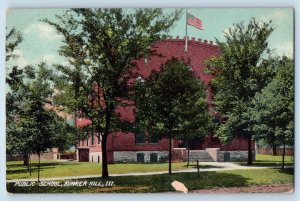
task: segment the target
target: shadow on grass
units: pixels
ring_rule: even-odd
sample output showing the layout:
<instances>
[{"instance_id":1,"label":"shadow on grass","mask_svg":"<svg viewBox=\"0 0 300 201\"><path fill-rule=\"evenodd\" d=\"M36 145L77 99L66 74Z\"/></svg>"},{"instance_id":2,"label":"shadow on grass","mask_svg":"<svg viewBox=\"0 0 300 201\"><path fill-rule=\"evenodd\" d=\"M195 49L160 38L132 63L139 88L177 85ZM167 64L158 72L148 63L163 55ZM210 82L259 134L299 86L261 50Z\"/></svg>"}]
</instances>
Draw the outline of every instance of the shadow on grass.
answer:
<instances>
[{"instance_id":1,"label":"shadow on grass","mask_svg":"<svg viewBox=\"0 0 300 201\"><path fill-rule=\"evenodd\" d=\"M216 168L221 169L224 167L220 166L206 165L199 165L199 169L205 169ZM188 168L193 168L197 169L197 165L189 165ZM182 167L186 167L188 166L184 166Z\"/></svg>"},{"instance_id":2,"label":"shadow on grass","mask_svg":"<svg viewBox=\"0 0 300 201\"><path fill-rule=\"evenodd\" d=\"M294 175L294 168L285 168L284 170L280 169L277 170L277 172L286 174L290 175Z\"/></svg>"},{"instance_id":3,"label":"shadow on grass","mask_svg":"<svg viewBox=\"0 0 300 201\"><path fill-rule=\"evenodd\" d=\"M9 170L9 169L6 171L7 175L14 174L19 174L28 173L30 172L29 169L25 168L21 169L17 169ZM45 167L41 166L40 169L41 172L45 170L54 168L54 166L47 166ZM31 166L31 172L33 173L38 171L38 167L37 166L33 166L32 168Z\"/></svg>"},{"instance_id":4,"label":"shadow on grass","mask_svg":"<svg viewBox=\"0 0 300 201\"><path fill-rule=\"evenodd\" d=\"M30 171L28 166L24 166L23 164L10 164L6 166L8 167L7 168L6 173L8 175L12 175L17 174L15 175L29 173ZM74 163L66 163L56 162L53 162L49 163L41 163L40 166L40 171L42 172L46 170L54 168L57 166L63 166L70 165L74 165ZM31 172L34 173L38 171L38 163L35 163L31 164ZM23 178L21 177L20 177L18 178ZM25 178L28 176L24 177Z\"/></svg>"},{"instance_id":5,"label":"shadow on grass","mask_svg":"<svg viewBox=\"0 0 300 201\"><path fill-rule=\"evenodd\" d=\"M282 163L281 165L281 162L270 162L260 161L256 161L255 163L254 161L252 165L249 165L245 162L238 162L239 165L244 166L253 166L268 167L276 166L281 167ZM295 165L291 162L287 162L286 164L285 162L285 166L291 166Z\"/></svg>"},{"instance_id":6,"label":"shadow on grass","mask_svg":"<svg viewBox=\"0 0 300 201\"><path fill-rule=\"evenodd\" d=\"M135 192L133 193L152 192L169 192L174 190L171 184L174 180L184 183L189 190L206 189L225 187L245 186L249 185L248 179L239 175L235 174L218 172L204 172L199 174L195 173L176 173L172 175L165 174L161 175L137 176L116 177L112 177L107 181L113 181L115 186L102 188L101 187L86 185L88 186L75 186L52 187L48 186L46 187L38 186L22 187L14 186L14 183L7 183L7 188L8 192L15 193L101 193L105 192L124 193L128 193ZM79 179L73 181L82 181L93 182L97 181L98 182L106 183L107 180L103 180L100 178L90 178L88 179Z\"/></svg>"},{"instance_id":7,"label":"shadow on grass","mask_svg":"<svg viewBox=\"0 0 300 201\"><path fill-rule=\"evenodd\" d=\"M49 162L45 163L41 162L40 166L42 167L43 166L49 166L64 165L70 165L79 164L75 162L69 162L63 161L65 162ZM23 167L26 168L24 167L28 167L22 164L6 164L7 168L12 168ZM39 163L35 162L31 164L32 168L34 166L38 166L38 164Z\"/></svg>"}]
</instances>

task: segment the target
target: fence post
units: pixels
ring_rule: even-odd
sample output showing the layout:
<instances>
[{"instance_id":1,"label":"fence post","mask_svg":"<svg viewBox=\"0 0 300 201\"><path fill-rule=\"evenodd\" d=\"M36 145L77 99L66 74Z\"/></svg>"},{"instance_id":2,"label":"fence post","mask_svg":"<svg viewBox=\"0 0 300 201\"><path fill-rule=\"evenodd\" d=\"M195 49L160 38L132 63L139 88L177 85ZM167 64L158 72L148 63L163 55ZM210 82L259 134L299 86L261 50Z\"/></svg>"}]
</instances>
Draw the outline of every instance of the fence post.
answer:
<instances>
[{"instance_id":1,"label":"fence post","mask_svg":"<svg viewBox=\"0 0 300 201\"><path fill-rule=\"evenodd\" d=\"M199 176L199 160L197 160L197 172Z\"/></svg>"},{"instance_id":2,"label":"fence post","mask_svg":"<svg viewBox=\"0 0 300 201\"><path fill-rule=\"evenodd\" d=\"M189 166L190 158L190 151L188 147L188 149L187 156L188 154L187 159L187 168Z\"/></svg>"}]
</instances>

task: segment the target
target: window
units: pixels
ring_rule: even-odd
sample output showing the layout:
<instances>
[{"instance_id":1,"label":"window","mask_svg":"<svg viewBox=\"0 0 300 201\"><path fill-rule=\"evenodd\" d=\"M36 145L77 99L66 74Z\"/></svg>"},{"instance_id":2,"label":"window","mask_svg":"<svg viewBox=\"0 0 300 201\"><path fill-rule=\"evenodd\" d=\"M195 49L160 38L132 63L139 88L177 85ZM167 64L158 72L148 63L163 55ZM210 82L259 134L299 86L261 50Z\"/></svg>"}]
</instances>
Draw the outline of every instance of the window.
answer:
<instances>
[{"instance_id":1,"label":"window","mask_svg":"<svg viewBox=\"0 0 300 201\"><path fill-rule=\"evenodd\" d=\"M146 142L145 139L145 133L143 132L137 132L135 135L135 143L137 144L141 143L145 143Z\"/></svg>"},{"instance_id":2,"label":"window","mask_svg":"<svg viewBox=\"0 0 300 201\"><path fill-rule=\"evenodd\" d=\"M159 142L158 136L153 134L149 134L149 143L156 144Z\"/></svg>"},{"instance_id":3,"label":"window","mask_svg":"<svg viewBox=\"0 0 300 201\"><path fill-rule=\"evenodd\" d=\"M137 153L137 162L140 163L144 163L144 153Z\"/></svg>"},{"instance_id":4,"label":"window","mask_svg":"<svg viewBox=\"0 0 300 201\"><path fill-rule=\"evenodd\" d=\"M156 153L151 153L150 156L150 162L153 163L157 163L158 161L158 154Z\"/></svg>"},{"instance_id":5,"label":"window","mask_svg":"<svg viewBox=\"0 0 300 201\"><path fill-rule=\"evenodd\" d=\"M92 137L92 141L91 144L94 145L94 131L92 127L91 133Z\"/></svg>"},{"instance_id":6,"label":"window","mask_svg":"<svg viewBox=\"0 0 300 201\"><path fill-rule=\"evenodd\" d=\"M97 135L98 140L98 144L100 144L101 140L101 134L99 132Z\"/></svg>"},{"instance_id":7,"label":"window","mask_svg":"<svg viewBox=\"0 0 300 201\"><path fill-rule=\"evenodd\" d=\"M84 146L84 130L82 129L81 137L82 147Z\"/></svg>"},{"instance_id":8,"label":"window","mask_svg":"<svg viewBox=\"0 0 300 201\"><path fill-rule=\"evenodd\" d=\"M224 162L226 162L230 161L230 153L229 152L225 152L224 155Z\"/></svg>"},{"instance_id":9,"label":"window","mask_svg":"<svg viewBox=\"0 0 300 201\"><path fill-rule=\"evenodd\" d=\"M86 131L86 146L90 145L89 144L88 142L89 140L89 133L90 132Z\"/></svg>"}]
</instances>

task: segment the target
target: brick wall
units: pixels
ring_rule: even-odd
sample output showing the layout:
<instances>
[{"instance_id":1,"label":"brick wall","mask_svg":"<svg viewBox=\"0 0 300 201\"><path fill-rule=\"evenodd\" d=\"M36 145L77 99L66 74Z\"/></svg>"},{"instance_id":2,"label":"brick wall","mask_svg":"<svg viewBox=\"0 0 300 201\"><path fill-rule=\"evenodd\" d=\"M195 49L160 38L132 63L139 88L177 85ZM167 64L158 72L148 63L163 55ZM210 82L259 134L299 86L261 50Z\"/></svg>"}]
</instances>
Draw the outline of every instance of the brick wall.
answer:
<instances>
[{"instance_id":1,"label":"brick wall","mask_svg":"<svg viewBox=\"0 0 300 201\"><path fill-rule=\"evenodd\" d=\"M57 157L59 157L57 152L53 153L55 152L44 152L46 153L42 153L40 157L41 160L55 160L60 159ZM17 161L24 160L23 155L17 154L13 155L7 155L6 160L9 161ZM30 157L31 160L38 160L38 155L36 154L32 154Z\"/></svg>"},{"instance_id":2,"label":"brick wall","mask_svg":"<svg viewBox=\"0 0 300 201\"><path fill-rule=\"evenodd\" d=\"M76 154L74 153L69 153L65 154L58 154L58 159L73 160L77 159L76 158Z\"/></svg>"},{"instance_id":3,"label":"brick wall","mask_svg":"<svg viewBox=\"0 0 300 201\"><path fill-rule=\"evenodd\" d=\"M112 133L108 136L107 143L107 150L110 151L161 151L168 150L168 148L169 144L168 139L162 139L157 143L151 143L147 140L147 138L145 143L137 144L135 141L135 135L134 133L130 133L114 132L116 133Z\"/></svg>"},{"instance_id":4,"label":"brick wall","mask_svg":"<svg viewBox=\"0 0 300 201\"><path fill-rule=\"evenodd\" d=\"M204 68L205 68L204 61L214 56L220 55L219 48L211 42L193 39L188 40L188 53L184 52L185 39L180 39L177 36L176 39L169 39L157 42L151 46L152 54L147 57L147 62L145 62L145 57L135 61L137 66L133 71L145 78L149 76L152 70L156 70L159 71L162 64L173 57L185 60L190 65L194 72L196 77L202 80L206 87L208 108L211 108L212 92L209 83L213 76L202 73ZM109 161L113 161L113 151L164 151L168 150L168 139L162 139L156 144L152 144L147 141L143 144L135 144L135 135L132 133L125 134L120 132L116 132L109 135L107 141L107 148ZM195 141L194 149L200 149L204 150L207 148L216 148L220 147L220 150L226 151L235 150L247 150L247 139L237 139L232 143L226 145L221 143L219 139L208 135L203 141ZM134 111L134 106L128 106L126 107L119 107L115 110L120 116L121 120L132 122L135 122ZM97 152L101 151L101 146L97 145L97 139L95 136L95 145L91 146L91 137L89 141L90 152ZM173 147L178 147L179 142L174 140ZM80 144L80 147L87 147L85 142ZM252 147L254 151L254 141ZM134 78L130 81L133 82Z\"/></svg>"},{"instance_id":5,"label":"brick wall","mask_svg":"<svg viewBox=\"0 0 300 201\"><path fill-rule=\"evenodd\" d=\"M215 137L212 135L207 135L204 139L196 141L192 144L192 149L199 150L204 150L207 148L220 148L221 151L228 151L247 150L248 148L248 141L246 138L238 137L235 139L230 143L226 144L221 142L219 138ZM252 140L252 147L251 147L254 152L255 149L255 142L256 141Z\"/></svg>"},{"instance_id":6,"label":"brick wall","mask_svg":"<svg viewBox=\"0 0 300 201\"><path fill-rule=\"evenodd\" d=\"M257 152L258 154L267 155L273 155L273 149L271 148L257 148ZM294 154L294 148L286 148L285 153L285 155L289 156L293 156ZM277 155L282 155L283 151L283 148L277 148L276 151L277 151Z\"/></svg>"},{"instance_id":7,"label":"brick wall","mask_svg":"<svg viewBox=\"0 0 300 201\"><path fill-rule=\"evenodd\" d=\"M174 148L172 151L172 160L173 162L177 162L186 161L187 159L187 152L186 148Z\"/></svg>"}]
</instances>

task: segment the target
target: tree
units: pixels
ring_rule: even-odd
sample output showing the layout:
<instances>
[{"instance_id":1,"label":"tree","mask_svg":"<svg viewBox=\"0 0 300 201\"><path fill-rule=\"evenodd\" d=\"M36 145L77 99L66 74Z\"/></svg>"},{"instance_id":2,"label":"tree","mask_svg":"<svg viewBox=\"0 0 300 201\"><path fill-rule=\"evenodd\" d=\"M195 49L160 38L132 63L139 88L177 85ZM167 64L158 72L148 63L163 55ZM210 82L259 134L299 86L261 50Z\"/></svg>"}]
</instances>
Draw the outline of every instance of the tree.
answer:
<instances>
[{"instance_id":1,"label":"tree","mask_svg":"<svg viewBox=\"0 0 300 201\"><path fill-rule=\"evenodd\" d=\"M18 98L17 96L18 86L23 78L22 70L19 70L17 66L13 66L11 71L10 74L12 76L7 75L6 81L10 88L10 93L9 91L6 95L6 119L7 141L7 145L6 149L7 153L9 153L16 148L13 143L10 143L9 140L10 140L9 135L10 130L15 130L16 127L13 120L14 120L14 116L19 112L18 107ZM11 28L6 35L6 62L10 61L18 56L18 55L15 54L16 47L22 42L22 34L14 28ZM28 165L28 156L26 153L24 156L24 165ZM9 72L9 67L7 66L5 71Z\"/></svg>"},{"instance_id":2,"label":"tree","mask_svg":"<svg viewBox=\"0 0 300 201\"><path fill-rule=\"evenodd\" d=\"M78 95L79 103L79 110L92 121L96 128L97 132L101 134L102 158L102 178L108 178L108 174L106 144L107 138L113 129L118 128L119 119L115 111L116 107L125 104L123 100L130 99L129 93L130 88L128 84L133 75L132 69L135 65L135 60L143 56L149 52L151 44L156 41L167 37L167 32L173 24L179 17L180 12L179 10L169 14L165 14L162 9L133 9L129 10L123 9L70 9L64 15L58 16L58 22L52 22L46 19L44 21L55 27L58 32L64 36L64 44L61 48L61 54L72 61L79 61L75 58L80 57L81 63L76 63L84 72L86 83ZM81 52L75 56L71 51L75 48L76 53ZM76 67L72 62L70 68Z\"/></svg>"},{"instance_id":3,"label":"tree","mask_svg":"<svg viewBox=\"0 0 300 201\"><path fill-rule=\"evenodd\" d=\"M172 146L172 139L177 139L186 140L196 136L202 136L207 134L210 118L208 112L208 107L205 100L205 92L203 83L198 79L195 76L192 70L184 61L180 61L174 57L162 66L160 72L155 71L143 82L137 81L137 116L139 123L139 129L147 130L152 135L156 135L161 138L166 136L169 140L169 174L171 174Z\"/></svg>"},{"instance_id":4,"label":"tree","mask_svg":"<svg viewBox=\"0 0 300 201\"><path fill-rule=\"evenodd\" d=\"M22 36L20 32L19 32L14 28L10 30L6 36L6 62L11 61L11 59L16 58L18 55L15 54L16 47L22 42ZM17 90L17 85L19 84L23 77L21 69L20 71L17 66L13 66L12 69L11 75L15 75L8 80L7 80L10 87L12 91ZM6 108L7 106L6 114L6 118L8 119L12 118L12 117L16 111L16 105L14 105L14 102L10 93L8 93L8 97L7 97L9 101L6 102ZM7 65L7 72L9 71L9 67Z\"/></svg>"},{"instance_id":5,"label":"tree","mask_svg":"<svg viewBox=\"0 0 300 201\"><path fill-rule=\"evenodd\" d=\"M6 38L6 61L10 61L9 60L17 57L17 56L14 52L17 46L22 42L23 38L22 39L22 34L14 28L13 28L7 33Z\"/></svg>"},{"instance_id":6,"label":"tree","mask_svg":"<svg viewBox=\"0 0 300 201\"><path fill-rule=\"evenodd\" d=\"M210 71L215 76L212 82L212 85L215 92L214 102L216 111L222 115L222 122L218 127L216 133L226 142L230 142L235 136L245 136L248 140L248 165L252 164L252 147L251 143L252 137L251 126L252 122L250 117L249 119L248 109L253 98L256 92L260 91L266 84L269 80L266 65L260 65L262 62L263 55L268 52L268 38L273 30L271 23L260 23L253 19L246 25L242 22L234 25L234 27L229 29L229 33L225 33L225 43L218 40L216 40L221 52L221 55L212 59L208 62Z\"/></svg>"},{"instance_id":7,"label":"tree","mask_svg":"<svg viewBox=\"0 0 300 201\"><path fill-rule=\"evenodd\" d=\"M46 104L51 104L51 100L53 92L53 88L50 79L52 72L46 67L45 63L38 64L38 69L28 66L24 69L18 69L14 67L11 73L8 74L7 81L11 90L7 94L7 113L11 114L7 120L7 147L8 153L16 153L24 155L24 162L27 166L30 154L38 154L39 158L42 152L48 148L57 147L61 150L69 147L72 140L72 136L70 133L70 129L65 120L61 118L53 111L46 108ZM39 159L38 168L38 181L39 179L40 161Z\"/></svg>"},{"instance_id":8,"label":"tree","mask_svg":"<svg viewBox=\"0 0 300 201\"><path fill-rule=\"evenodd\" d=\"M253 127L254 135L257 139L262 139L268 144L272 146L277 145L277 146L282 145L283 147L282 162L282 170L284 168L285 145L293 145L294 141L294 61L288 58L284 57L280 60L279 65L276 70L276 75L273 79L261 92L257 93L252 101L253 106L250 111L251 117L253 119L254 123Z\"/></svg>"}]
</instances>

